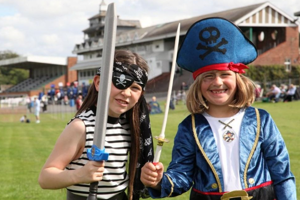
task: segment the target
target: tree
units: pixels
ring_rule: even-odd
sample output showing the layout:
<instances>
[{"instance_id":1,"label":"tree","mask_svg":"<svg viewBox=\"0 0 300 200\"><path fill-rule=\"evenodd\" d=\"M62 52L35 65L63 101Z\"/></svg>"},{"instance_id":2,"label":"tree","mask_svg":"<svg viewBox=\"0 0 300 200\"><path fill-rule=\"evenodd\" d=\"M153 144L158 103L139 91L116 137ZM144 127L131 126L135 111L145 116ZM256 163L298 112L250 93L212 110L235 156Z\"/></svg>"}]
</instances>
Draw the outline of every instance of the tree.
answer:
<instances>
[{"instance_id":1,"label":"tree","mask_svg":"<svg viewBox=\"0 0 300 200\"><path fill-rule=\"evenodd\" d=\"M22 69L18 69L0 65L0 86L1 84L8 85L16 85L16 84L25 80L29 77L29 71ZM4 60L14 58L19 57L21 56L16 53L8 50L4 51L0 51L0 60Z\"/></svg>"}]
</instances>

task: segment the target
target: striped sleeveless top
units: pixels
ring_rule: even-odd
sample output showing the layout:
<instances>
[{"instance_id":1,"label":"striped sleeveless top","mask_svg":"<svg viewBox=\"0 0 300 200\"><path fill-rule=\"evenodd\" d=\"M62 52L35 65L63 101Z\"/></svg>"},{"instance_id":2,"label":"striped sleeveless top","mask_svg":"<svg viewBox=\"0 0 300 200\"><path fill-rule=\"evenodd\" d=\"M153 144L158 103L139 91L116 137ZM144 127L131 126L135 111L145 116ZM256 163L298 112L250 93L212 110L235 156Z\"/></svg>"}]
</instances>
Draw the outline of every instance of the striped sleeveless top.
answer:
<instances>
[{"instance_id":1,"label":"striped sleeveless top","mask_svg":"<svg viewBox=\"0 0 300 200\"><path fill-rule=\"evenodd\" d=\"M124 115L123 117L117 118L108 117L107 127L105 141L105 150L109 155L108 159L105 163L105 167L103 175L103 179L99 182L98 187L98 192L97 197L103 199L108 199L123 191L127 188L128 184L128 176L126 170L126 164L128 159L128 155L130 148L131 143L130 126ZM94 131L95 127L95 123L96 107L91 107L93 108L89 109L72 119L69 123L76 118L80 119L84 122L86 131L86 138L85 147L82 154L78 159L73 161L66 166L65 170L74 170L79 168L85 165L88 161L86 152L93 144ZM67 190L77 195L84 196L88 196L89 192L89 184L82 183L67 187Z\"/></svg>"}]
</instances>

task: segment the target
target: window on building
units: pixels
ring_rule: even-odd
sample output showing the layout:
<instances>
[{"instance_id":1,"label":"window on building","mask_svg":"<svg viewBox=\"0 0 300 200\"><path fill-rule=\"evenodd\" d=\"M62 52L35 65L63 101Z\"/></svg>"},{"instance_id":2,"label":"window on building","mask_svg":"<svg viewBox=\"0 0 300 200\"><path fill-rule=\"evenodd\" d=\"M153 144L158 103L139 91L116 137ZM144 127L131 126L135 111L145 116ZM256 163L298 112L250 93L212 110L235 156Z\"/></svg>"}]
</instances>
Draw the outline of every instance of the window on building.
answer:
<instances>
[{"instance_id":1,"label":"window on building","mask_svg":"<svg viewBox=\"0 0 300 200\"><path fill-rule=\"evenodd\" d=\"M276 30L274 30L271 34L271 38L274 40L278 39L277 38L278 31Z\"/></svg>"},{"instance_id":2,"label":"window on building","mask_svg":"<svg viewBox=\"0 0 300 200\"><path fill-rule=\"evenodd\" d=\"M264 41L265 36L264 31L261 31L258 36L258 40L261 42Z\"/></svg>"},{"instance_id":3,"label":"window on building","mask_svg":"<svg viewBox=\"0 0 300 200\"><path fill-rule=\"evenodd\" d=\"M284 65L286 66L286 71L289 72L291 71L291 60L289 59L285 59Z\"/></svg>"}]
</instances>

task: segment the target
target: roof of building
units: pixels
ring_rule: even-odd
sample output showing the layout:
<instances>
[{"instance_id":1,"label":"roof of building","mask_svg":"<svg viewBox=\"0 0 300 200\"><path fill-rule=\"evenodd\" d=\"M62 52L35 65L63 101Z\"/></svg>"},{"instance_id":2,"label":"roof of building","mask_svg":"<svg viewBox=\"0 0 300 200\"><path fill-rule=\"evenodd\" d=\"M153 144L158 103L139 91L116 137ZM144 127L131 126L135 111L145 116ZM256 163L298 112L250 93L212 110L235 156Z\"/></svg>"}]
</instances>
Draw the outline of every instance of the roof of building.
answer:
<instances>
[{"instance_id":1,"label":"roof of building","mask_svg":"<svg viewBox=\"0 0 300 200\"><path fill-rule=\"evenodd\" d=\"M144 28L131 30L129 31L119 33L117 37L117 43L121 43L123 36L123 41L130 36L133 41L137 41L138 40L142 41L148 38L159 38L174 37L179 22L181 25L181 35L184 35L191 25L196 22L202 19L210 17L221 17L227 19L231 21L240 27L245 26L249 27L270 26L298 26L295 23L293 18L280 10L269 2L261 3L237 8L214 13L192 17L167 23L159 24Z\"/></svg>"},{"instance_id":2,"label":"roof of building","mask_svg":"<svg viewBox=\"0 0 300 200\"><path fill-rule=\"evenodd\" d=\"M231 21L240 27L286 27L290 26L294 27L299 26L299 22L296 22L293 17L288 15L268 1L260 3L246 6L223 11L204 15L201 15L185 19L155 25L143 28L138 28L130 30L125 31L121 31L117 33L116 44L117 47L120 47L136 43L140 43L162 39L171 38L175 37L176 32L179 22L181 26L181 35L185 35L186 32L192 24L202 19L209 17L220 17L225 18ZM90 51L92 47L94 50L103 48L103 42L101 37L98 42L96 40L94 44L86 44L84 43L75 45L73 52L79 54ZM118 20L119 25L125 25L129 23L134 23L134 20L122 20Z\"/></svg>"},{"instance_id":3,"label":"roof of building","mask_svg":"<svg viewBox=\"0 0 300 200\"><path fill-rule=\"evenodd\" d=\"M67 58L65 57L54 57L34 56L29 56L27 57L18 57L9 59L1 60L0 61L0 66L8 66L13 68L17 68L30 69L36 67L46 66L51 65L51 66L56 65L66 66L67 64Z\"/></svg>"},{"instance_id":4,"label":"roof of building","mask_svg":"<svg viewBox=\"0 0 300 200\"><path fill-rule=\"evenodd\" d=\"M191 26L194 23L202 19L210 17L221 17L227 19L231 21L240 27L287 27L289 26L294 27L299 26L299 22L296 22L293 17L288 15L268 1L260 3L218 12L202 15L197 16L185 19L155 25L143 28L134 29L126 31L121 32L117 32L116 43L116 47L121 47L134 44L154 41L157 40L169 38L174 38L177 30L178 25L180 22L180 35L185 35L187 31ZM97 41L90 42L86 42L79 44L75 45L73 52L74 53L82 54L86 52L98 50L103 48L103 39L101 38ZM77 66L80 62L76 65L76 70L86 69L88 66L88 61L81 68Z\"/></svg>"}]
</instances>

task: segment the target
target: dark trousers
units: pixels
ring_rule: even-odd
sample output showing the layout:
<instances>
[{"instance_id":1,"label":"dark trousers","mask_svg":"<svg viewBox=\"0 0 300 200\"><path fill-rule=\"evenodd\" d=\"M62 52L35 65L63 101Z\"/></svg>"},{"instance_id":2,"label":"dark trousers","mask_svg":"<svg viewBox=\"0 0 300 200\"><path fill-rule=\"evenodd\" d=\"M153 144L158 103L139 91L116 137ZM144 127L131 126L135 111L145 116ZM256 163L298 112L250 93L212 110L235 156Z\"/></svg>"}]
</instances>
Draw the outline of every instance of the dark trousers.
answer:
<instances>
[{"instance_id":1,"label":"dark trousers","mask_svg":"<svg viewBox=\"0 0 300 200\"><path fill-rule=\"evenodd\" d=\"M87 197L77 195L67 190L67 200L87 200ZM127 197L126 193L124 191L114 196L107 200L128 200ZM99 200L102 198L98 198Z\"/></svg>"}]
</instances>

